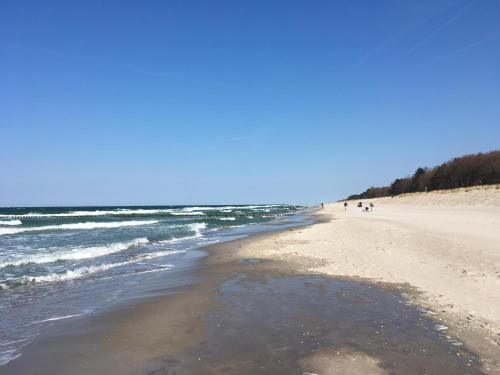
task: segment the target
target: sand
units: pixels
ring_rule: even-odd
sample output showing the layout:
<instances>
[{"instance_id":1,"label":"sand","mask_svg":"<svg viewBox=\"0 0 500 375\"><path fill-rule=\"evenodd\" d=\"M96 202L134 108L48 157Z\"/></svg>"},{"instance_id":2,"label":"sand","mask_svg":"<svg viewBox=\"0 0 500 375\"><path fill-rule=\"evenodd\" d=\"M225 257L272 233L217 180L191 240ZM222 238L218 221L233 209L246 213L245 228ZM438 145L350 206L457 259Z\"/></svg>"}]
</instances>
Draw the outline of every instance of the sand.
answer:
<instances>
[{"instance_id":1,"label":"sand","mask_svg":"<svg viewBox=\"0 0 500 375\"><path fill-rule=\"evenodd\" d=\"M298 230L290 231L252 242L239 249L240 255L279 260L290 260L294 258L308 258L309 262L302 262L306 270L334 276L348 276L389 283L406 283L417 291L407 298L412 302L434 312L453 335L464 341L466 345L482 357L485 370L494 373L500 373L500 190L498 186L494 186L447 191L411 194L399 197L374 199L364 203L374 202L374 212L362 212L353 202L349 202L348 210L344 210L342 202L327 204L321 212L329 221Z\"/></svg>"}]
</instances>

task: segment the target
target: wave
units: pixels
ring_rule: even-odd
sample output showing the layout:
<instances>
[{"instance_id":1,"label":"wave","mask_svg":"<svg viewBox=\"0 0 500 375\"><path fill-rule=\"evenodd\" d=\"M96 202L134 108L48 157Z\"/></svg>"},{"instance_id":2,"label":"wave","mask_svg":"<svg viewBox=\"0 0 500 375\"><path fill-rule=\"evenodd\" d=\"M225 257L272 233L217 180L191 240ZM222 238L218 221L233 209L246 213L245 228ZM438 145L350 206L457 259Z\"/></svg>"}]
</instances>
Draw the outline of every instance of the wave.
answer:
<instances>
[{"instance_id":1,"label":"wave","mask_svg":"<svg viewBox=\"0 0 500 375\"><path fill-rule=\"evenodd\" d=\"M9 349L11 350L7 350L0 352L0 366L2 366L6 364L11 361L16 359L22 355L22 353L17 353L17 349Z\"/></svg>"},{"instance_id":2,"label":"wave","mask_svg":"<svg viewBox=\"0 0 500 375\"><path fill-rule=\"evenodd\" d=\"M0 225L7 225L9 226L22 225L22 222L19 220L0 220Z\"/></svg>"},{"instance_id":3,"label":"wave","mask_svg":"<svg viewBox=\"0 0 500 375\"><path fill-rule=\"evenodd\" d=\"M234 217L219 217L218 220L229 221L233 221L237 219Z\"/></svg>"},{"instance_id":4,"label":"wave","mask_svg":"<svg viewBox=\"0 0 500 375\"><path fill-rule=\"evenodd\" d=\"M119 263L104 264L97 266L88 266L77 268L73 270L67 270L61 273L52 273L47 275L37 276L23 276L15 280L20 284L30 284L51 282L67 280L71 280L79 278L99 272L107 270L113 268L123 266L129 264L129 262L117 262Z\"/></svg>"},{"instance_id":5,"label":"wave","mask_svg":"<svg viewBox=\"0 0 500 375\"><path fill-rule=\"evenodd\" d=\"M176 216L187 216L200 215L204 215L206 214L200 211L187 211L185 212L172 212L169 214Z\"/></svg>"},{"instance_id":6,"label":"wave","mask_svg":"<svg viewBox=\"0 0 500 375\"><path fill-rule=\"evenodd\" d=\"M104 277L99 280L104 280L115 279L130 276L145 274L152 273L160 272L172 269L172 265L166 264L168 265L163 265L159 268L149 270L134 272L134 273L105 277Z\"/></svg>"},{"instance_id":7,"label":"wave","mask_svg":"<svg viewBox=\"0 0 500 375\"><path fill-rule=\"evenodd\" d=\"M276 207L280 207L283 205L272 204L268 205L257 205L235 206L200 206L186 207L181 210L186 212L199 211L216 211L229 212L236 209L240 210L251 209L257 210L262 209Z\"/></svg>"},{"instance_id":8,"label":"wave","mask_svg":"<svg viewBox=\"0 0 500 375\"><path fill-rule=\"evenodd\" d=\"M181 210L185 212L204 211L218 211L224 209L230 209L230 207L219 207L201 206L195 206L191 207L186 207Z\"/></svg>"},{"instance_id":9,"label":"wave","mask_svg":"<svg viewBox=\"0 0 500 375\"><path fill-rule=\"evenodd\" d=\"M17 343L22 342L28 341L30 339L18 339L20 340L16 340L8 342L4 342L0 343L0 346L6 346Z\"/></svg>"},{"instance_id":10,"label":"wave","mask_svg":"<svg viewBox=\"0 0 500 375\"><path fill-rule=\"evenodd\" d=\"M185 250L171 251L161 251L140 255L130 260L114 263L106 263L94 266L86 266L51 274L38 276L29 276L25 275L20 277L7 279L1 281L0 286L4 289L8 289L17 286L56 282L74 280L111 269L145 261L156 258L181 253L185 253ZM162 265L169 268L175 267L172 265Z\"/></svg>"},{"instance_id":11,"label":"wave","mask_svg":"<svg viewBox=\"0 0 500 375\"><path fill-rule=\"evenodd\" d=\"M49 318L42 320L32 322L24 325L24 326L28 326L41 323L55 321L67 319L75 317L83 316L85 314L73 314L69 315L63 316Z\"/></svg>"},{"instance_id":12,"label":"wave","mask_svg":"<svg viewBox=\"0 0 500 375\"><path fill-rule=\"evenodd\" d=\"M188 207L181 209L126 209L104 210L98 210L90 211L84 210L72 211L61 213L46 213L32 212L25 214L13 215L15 214L0 214L0 218L6 218L14 216L23 218L66 217L96 216L143 215L156 215L160 214L181 215L191 214L192 215L203 215L203 212L198 211L226 210L229 211L237 207L228 206L223 207ZM250 208L259 206L247 206Z\"/></svg>"},{"instance_id":13,"label":"wave","mask_svg":"<svg viewBox=\"0 0 500 375\"><path fill-rule=\"evenodd\" d=\"M169 214L175 210L171 209L117 209L115 210L103 210L87 211L85 210L73 211L62 213L43 213L33 212L25 214L16 215L8 214L0 214L0 217L10 217L12 216L30 218L57 217L73 217L86 216L127 215L146 215L165 214Z\"/></svg>"},{"instance_id":14,"label":"wave","mask_svg":"<svg viewBox=\"0 0 500 375\"><path fill-rule=\"evenodd\" d=\"M206 223L192 223L188 225L189 230L195 232L196 235L198 236L202 236L202 235L201 231L205 229L206 229L207 225Z\"/></svg>"},{"instance_id":15,"label":"wave","mask_svg":"<svg viewBox=\"0 0 500 375\"><path fill-rule=\"evenodd\" d=\"M60 230L82 230L89 229L108 228L112 228L144 225L151 224L155 224L159 222L158 220L143 220L141 221L130 221L108 222L93 222L75 223L55 225L41 226L28 227L20 228L0 228L0 235L4 235L15 234L23 232L37 231Z\"/></svg>"},{"instance_id":16,"label":"wave","mask_svg":"<svg viewBox=\"0 0 500 375\"><path fill-rule=\"evenodd\" d=\"M145 238L139 238L126 242L120 242L102 246L86 247L78 247L68 251L61 251L48 254L26 256L13 259L0 263L0 268L8 266L19 266L24 264L33 263L39 264L48 263L64 260L79 260L100 257L149 243L149 239Z\"/></svg>"},{"instance_id":17,"label":"wave","mask_svg":"<svg viewBox=\"0 0 500 375\"><path fill-rule=\"evenodd\" d=\"M206 223L189 223L191 224L183 225L178 225L178 227L187 227L189 232L195 233L189 236L181 237L174 237L168 240L158 241L161 243L171 243L192 239L199 238L203 237L203 230L206 229L207 225Z\"/></svg>"},{"instance_id":18,"label":"wave","mask_svg":"<svg viewBox=\"0 0 500 375\"><path fill-rule=\"evenodd\" d=\"M203 211L215 211L230 212L233 210L263 210L275 207L282 207L282 205L272 204L268 205L257 205L235 206L197 206L180 208L156 209L142 209L120 208L109 210L96 210L92 211L86 210L80 210L58 213L53 213L31 212L24 214L14 215L16 214L0 214L0 218L8 218L13 216L23 218L45 218L68 217L89 217L129 215L175 215L203 215Z\"/></svg>"}]
</instances>

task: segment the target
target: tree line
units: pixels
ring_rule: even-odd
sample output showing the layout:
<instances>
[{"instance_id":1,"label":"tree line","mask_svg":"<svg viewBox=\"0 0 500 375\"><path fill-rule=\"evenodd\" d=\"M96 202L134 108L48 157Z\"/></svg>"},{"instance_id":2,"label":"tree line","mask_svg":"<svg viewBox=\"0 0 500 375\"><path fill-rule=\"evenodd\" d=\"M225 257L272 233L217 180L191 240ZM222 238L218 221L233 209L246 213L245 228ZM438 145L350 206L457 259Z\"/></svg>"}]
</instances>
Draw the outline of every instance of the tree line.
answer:
<instances>
[{"instance_id":1,"label":"tree line","mask_svg":"<svg viewBox=\"0 0 500 375\"><path fill-rule=\"evenodd\" d=\"M381 187L371 187L362 193L349 196L348 199L366 199L389 196L394 196L405 193L422 192L445 189L474 186L486 184L495 184L500 183L500 151L493 151L485 153L470 154L455 158L433 168L421 167L417 168L413 175L407 177L395 179L389 186Z\"/></svg>"}]
</instances>

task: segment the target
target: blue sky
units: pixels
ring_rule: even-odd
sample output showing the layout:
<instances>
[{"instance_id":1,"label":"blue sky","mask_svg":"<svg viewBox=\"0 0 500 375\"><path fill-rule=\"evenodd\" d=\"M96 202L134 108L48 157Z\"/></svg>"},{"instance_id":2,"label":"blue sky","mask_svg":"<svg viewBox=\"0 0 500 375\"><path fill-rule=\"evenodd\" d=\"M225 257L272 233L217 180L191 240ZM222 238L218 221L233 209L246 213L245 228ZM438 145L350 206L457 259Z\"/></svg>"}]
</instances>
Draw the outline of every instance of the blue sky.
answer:
<instances>
[{"instance_id":1,"label":"blue sky","mask_svg":"<svg viewBox=\"0 0 500 375\"><path fill-rule=\"evenodd\" d=\"M460 154L498 149L500 136L500 0L323 1L4 1L0 1L0 205L197 204L268 202L311 203L334 200L412 173L418 166L433 166Z\"/></svg>"}]
</instances>

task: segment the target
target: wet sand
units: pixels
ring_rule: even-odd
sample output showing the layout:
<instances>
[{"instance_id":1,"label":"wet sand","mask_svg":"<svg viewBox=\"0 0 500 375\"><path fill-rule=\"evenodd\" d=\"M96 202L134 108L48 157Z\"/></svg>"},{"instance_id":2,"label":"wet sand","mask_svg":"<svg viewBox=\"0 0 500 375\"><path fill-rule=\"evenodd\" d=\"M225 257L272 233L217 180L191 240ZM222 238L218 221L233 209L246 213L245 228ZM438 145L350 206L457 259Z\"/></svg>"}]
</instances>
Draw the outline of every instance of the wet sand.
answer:
<instances>
[{"instance_id":1,"label":"wet sand","mask_svg":"<svg viewBox=\"0 0 500 375\"><path fill-rule=\"evenodd\" d=\"M0 369L1 374L271 374L437 374L481 374L481 365L473 352L461 343L445 336L432 316L405 301L417 292L406 285L373 283L360 279L313 274L303 269L322 266L322 261L309 257L296 256L287 260L245 257L242 250L256 241L274 241L277 233L260 235L211 247L209 256L205 258L196 274L204 280L197 284L170 291L170 295L133 302L124 307L89 318L56 326L26 348L24 355ZM304 229L291 229L279 235L300 232Z\"/></svg>"}]
</instances>

